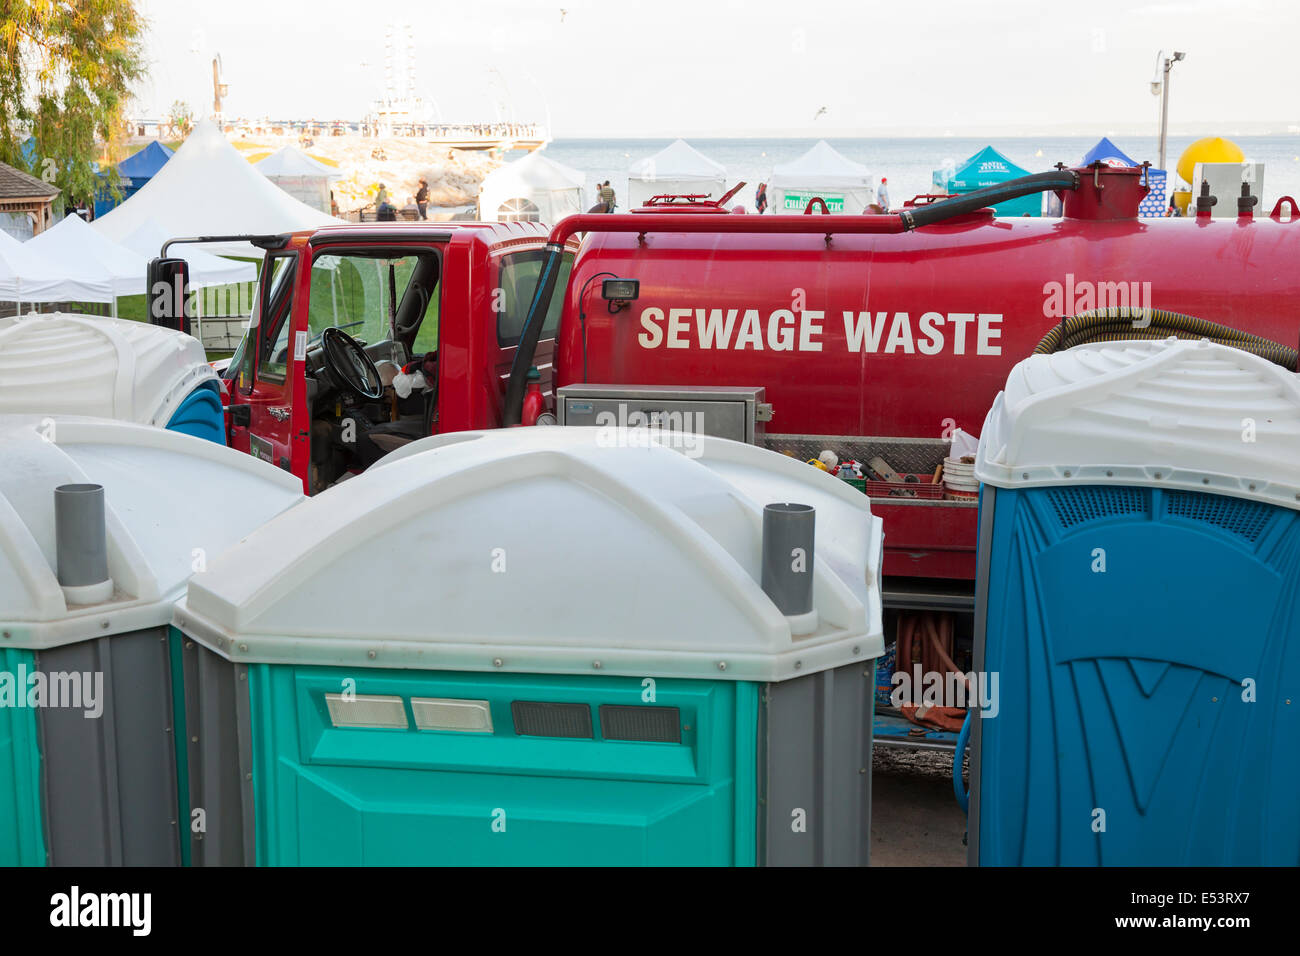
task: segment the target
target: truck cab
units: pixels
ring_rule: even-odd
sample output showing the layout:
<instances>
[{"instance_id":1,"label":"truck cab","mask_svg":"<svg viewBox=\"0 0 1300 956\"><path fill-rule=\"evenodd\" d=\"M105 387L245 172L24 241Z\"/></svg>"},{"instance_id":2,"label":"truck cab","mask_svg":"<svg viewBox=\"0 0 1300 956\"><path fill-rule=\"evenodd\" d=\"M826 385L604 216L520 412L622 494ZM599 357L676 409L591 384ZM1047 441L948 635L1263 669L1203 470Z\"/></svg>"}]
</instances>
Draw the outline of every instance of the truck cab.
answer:
<instances>
[{"instance_id":1,"label":"truck cab","mask_svg":"<svg viewBox=\"0 0 1300 956\"><path fill-rule=\"evenodd\" d=\"M500 426L502 394L543 257L546 230L533 223L448 223L329 227L293 234L265 253L248 331L225 371L229 444L293 473L314 494L364 469L384 454L412 440L441 432ZM553 343L561 306L558 299L548 314L535 358L543 391L551 390Z\"/></svg>"}]
</instances>

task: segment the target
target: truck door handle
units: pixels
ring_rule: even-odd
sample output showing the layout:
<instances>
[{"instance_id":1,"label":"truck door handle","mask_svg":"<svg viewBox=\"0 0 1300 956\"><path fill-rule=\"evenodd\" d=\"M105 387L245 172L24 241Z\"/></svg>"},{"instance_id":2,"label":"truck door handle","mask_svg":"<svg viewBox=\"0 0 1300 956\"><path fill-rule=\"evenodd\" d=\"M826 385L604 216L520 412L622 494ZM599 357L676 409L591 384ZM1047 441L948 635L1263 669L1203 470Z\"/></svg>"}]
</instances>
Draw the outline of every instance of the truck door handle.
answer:
<instances>
[{"instance_id":1,"label":"truck door handle","mask_svg":"<svg viewBox=\"0 0 1300 956\"><path fill-rule=\"evenodd\" d=\"M245 404L240 404L224 407L223 411L229 415L230 422L232 426L243 427L248 427L251 423L251 407Z\"/></svg>"}]
</instances>

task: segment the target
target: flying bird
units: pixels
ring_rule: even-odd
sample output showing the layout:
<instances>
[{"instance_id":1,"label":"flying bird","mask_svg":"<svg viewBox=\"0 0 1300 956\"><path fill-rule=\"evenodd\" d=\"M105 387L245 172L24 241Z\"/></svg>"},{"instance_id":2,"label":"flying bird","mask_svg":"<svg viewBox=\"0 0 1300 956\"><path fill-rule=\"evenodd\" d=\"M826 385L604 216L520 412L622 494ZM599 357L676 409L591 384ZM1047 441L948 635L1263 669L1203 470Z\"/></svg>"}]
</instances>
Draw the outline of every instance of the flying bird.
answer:
<instances>
[{"instance_id":1,"label":"flying bird","mask_svg":"<svg viewBox=\"0 0 1300 956\"><path fill-rule=\"evenodd\" d=\"M813 118L814 122L823 115L828 112L827 108L823 106L818 109Z\"/></svg>"}]
</instances>

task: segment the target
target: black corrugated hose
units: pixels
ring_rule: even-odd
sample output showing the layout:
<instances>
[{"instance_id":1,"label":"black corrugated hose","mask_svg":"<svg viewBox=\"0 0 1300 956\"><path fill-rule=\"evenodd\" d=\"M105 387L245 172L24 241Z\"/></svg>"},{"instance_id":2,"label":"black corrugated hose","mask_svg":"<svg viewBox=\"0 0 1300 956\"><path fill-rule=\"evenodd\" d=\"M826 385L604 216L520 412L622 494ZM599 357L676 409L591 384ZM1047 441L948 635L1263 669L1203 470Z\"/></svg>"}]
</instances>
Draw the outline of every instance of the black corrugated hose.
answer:
<instances>
[{"instance_id":1,"label":"black corrugated hose","mask_svg":"<svg viewBox=\"0 0 1300 956\"><path fill-rule=\"evenodd\" d=\"M899 214L906 230L911 230L936 223L1009 200L1036 193L1058 190L1073 190L1079 187L1079 175L1072 169L1059 169L1054 171L1032 174L927 205L904 208Z\"/></svg>"},{"instance_id":2,"label":"black corrugated hose","mask_svg":"<svg viewBox=\"0 0 1300 956\"><path fill-rule=\"evenodd\" d=\"M1128 307L1113 307L1084 312L1065 319L1046 334L1034 350L1035 354L1052 353L1085 343L1139 339L1163 339L1171 336L1183 339L1205 339L1253 353L1292 371L1297 370L1298 353L1296 349L1250 333L1204 319L1165 310Z\"/></svg>"}]
</instances>

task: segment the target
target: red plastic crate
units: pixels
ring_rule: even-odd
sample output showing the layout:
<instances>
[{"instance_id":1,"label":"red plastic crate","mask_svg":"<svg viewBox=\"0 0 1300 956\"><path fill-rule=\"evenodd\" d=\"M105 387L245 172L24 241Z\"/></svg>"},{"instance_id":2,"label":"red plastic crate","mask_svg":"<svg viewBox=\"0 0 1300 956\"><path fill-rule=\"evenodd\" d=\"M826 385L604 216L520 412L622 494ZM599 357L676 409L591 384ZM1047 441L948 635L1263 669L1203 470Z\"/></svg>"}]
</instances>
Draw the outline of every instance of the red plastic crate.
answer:
<instances>
[{"instance_id":1,"label":"red plastic crate","mask_svg":"<svg viewBox=\"0 0 1300 956\"><path fill-rule=\"evenodd\" d=\"M930 474L916 475L918 482L909 482L865 481L865 492L868 496L938 500L944 497L944 485L932 483Z\"/></svg>"}]
</instances>

